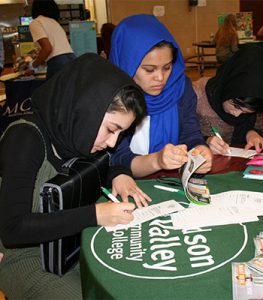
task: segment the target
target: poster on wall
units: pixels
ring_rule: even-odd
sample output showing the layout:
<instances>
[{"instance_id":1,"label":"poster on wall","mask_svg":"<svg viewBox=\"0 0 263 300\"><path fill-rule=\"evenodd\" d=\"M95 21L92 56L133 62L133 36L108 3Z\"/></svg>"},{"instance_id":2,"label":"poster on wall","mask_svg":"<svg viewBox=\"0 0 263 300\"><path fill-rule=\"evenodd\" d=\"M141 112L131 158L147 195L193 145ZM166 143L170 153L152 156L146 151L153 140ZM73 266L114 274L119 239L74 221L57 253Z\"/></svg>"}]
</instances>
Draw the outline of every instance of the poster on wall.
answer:
<instances>
[{"instance_id":1,"label":"poster on wall","mask_svg":"<svg viewBox=\"0 0 263 300\"><path fill-rule=\"evenodd\" d=\"M225 17L230 14L234 14L236 17L238 29L238 36L240 40L254 39L253 38L253 13L251 12L238 12L234 13L226 13L218 15L218 25L220 26L223 24L224 20Z\"/></svg>"},{"instance_id":2,"label":"poster on wall","mask_svg":"<svg viewBox=\"0 0 263 300\"><path fill-rule=\"evenodd\" d=\"M70 43L74 52L76 56L79 56L83 54L88 52L97 53L97 48L96 29L96 25L94 21L73 21L69 23L70 41Z\"/></svg>"}]
</instances>

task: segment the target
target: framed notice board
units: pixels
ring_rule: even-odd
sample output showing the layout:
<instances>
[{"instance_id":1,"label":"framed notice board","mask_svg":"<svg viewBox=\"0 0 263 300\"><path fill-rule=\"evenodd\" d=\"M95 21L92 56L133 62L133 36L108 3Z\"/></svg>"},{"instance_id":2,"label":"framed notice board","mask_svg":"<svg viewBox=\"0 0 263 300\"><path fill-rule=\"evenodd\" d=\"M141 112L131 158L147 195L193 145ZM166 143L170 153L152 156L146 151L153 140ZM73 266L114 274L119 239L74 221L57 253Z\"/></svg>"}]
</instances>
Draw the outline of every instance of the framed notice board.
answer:
<instances>
[{"instance_id":1,"label":"framed notice board","mask_svg":"<svg viewBox=\"0 0 263 300\"><path fill-rule=\"evenodd\" d=\"M85 53L90 52L97 53L96 27L96 25L94 21L73 21L69 23L70 41L70 43L74 52L76 56L79 56Z\"/></svg>"},{"instance_id":2,"label":"framed notice board","mask_svg":"<svg viewBox=\"0 0 263 300\"><path fill-rule=\"evenodd\" d=\"M253 39L253 13L251 12L237 12L231 13L232 12L228 13L220 14L218 17L218 24L220 27L223 23L225 18L228 14L234 14L236 17L237 25L238 29L237 30L239 39Z\"/></svg>"},{"instance_id":3,"label":"framed notice board","mask_svg":"<svg viewBox=\"0 0 263 300\"><path fill-rule=\"evenodd\" d=\"M19 42L32 42L33 40L30 32L29 27L28 25L21 25L19 26L18 27L18 36Z\"/></svg>"}]
</instances>

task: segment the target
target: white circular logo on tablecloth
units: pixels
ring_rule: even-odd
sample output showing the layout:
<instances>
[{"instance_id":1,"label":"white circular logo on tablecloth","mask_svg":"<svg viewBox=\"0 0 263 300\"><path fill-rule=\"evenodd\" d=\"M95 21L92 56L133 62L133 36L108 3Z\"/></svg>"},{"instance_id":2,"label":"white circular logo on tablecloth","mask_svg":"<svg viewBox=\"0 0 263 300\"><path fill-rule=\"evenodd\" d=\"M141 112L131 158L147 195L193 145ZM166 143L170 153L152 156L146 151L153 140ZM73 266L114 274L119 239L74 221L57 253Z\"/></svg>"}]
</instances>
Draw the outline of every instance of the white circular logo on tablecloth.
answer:
<instances>
[{"instance_id":1,"label":"white circular logo on tablecloth","mask_svg":"<svg viewBox=\"0 0 263 300\"><path fill-rule=\"evenodd\" d=\"M228 226L222 226L207 228L201 228L190 230L174 230L171 218L167 216L128 229L111 232L107 232L103 227L99 228L93 236L91 242L91 250L95 258L105 267L113 271L130 277L150 279L171 279L191 277L210 272L221 267L235 258L242 252L247 243L247 229L245 225L239 224Z\"/></svg>"}]
</instances>

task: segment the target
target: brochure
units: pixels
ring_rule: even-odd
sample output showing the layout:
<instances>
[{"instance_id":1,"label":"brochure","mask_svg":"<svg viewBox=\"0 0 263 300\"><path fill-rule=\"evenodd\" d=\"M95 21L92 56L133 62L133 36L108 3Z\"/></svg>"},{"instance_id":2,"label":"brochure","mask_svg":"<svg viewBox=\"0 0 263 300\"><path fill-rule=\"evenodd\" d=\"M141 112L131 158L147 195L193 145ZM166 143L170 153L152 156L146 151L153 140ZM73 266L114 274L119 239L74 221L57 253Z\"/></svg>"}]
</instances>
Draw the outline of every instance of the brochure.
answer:
<instances>
[{"instance_id":1,"label":"brochure","mask_svg":"<svg viewBox=\"0 0 263 300\"><path fill-rule=\"evenodd\" d=\"M197 154L197 150L194 148L188 152L188 161L180 171L181 176L181 180L187 199L192 202L196 204L206 205L210 203L210 194L207 182L203 175L194 174L195 170L207 160L201 155Z\"/></svg>"},{"instance_id":2,"label":"brochure","mask_svg":"<svg viewBox=\"0 0 263 300\"><path fill-rule=\"evenodd\" d=\"M246 263L242 262L236 262L232 263L232 282L233 296L233 300L241 300L258 299L262 299L263 291L263 276L252 270L248 267Z\"/></svg>"},{"instance_id":3,"label":"brochure","mask_svg":"<svg viewBox=\"0 0 263 300\"><path fill-rule=\"evenodd\" d=\"M252 179L263 180L263 166L261 166L249 165L245 170L243 173L243 178L250 179Z\"/></svg>"}]
</instances>

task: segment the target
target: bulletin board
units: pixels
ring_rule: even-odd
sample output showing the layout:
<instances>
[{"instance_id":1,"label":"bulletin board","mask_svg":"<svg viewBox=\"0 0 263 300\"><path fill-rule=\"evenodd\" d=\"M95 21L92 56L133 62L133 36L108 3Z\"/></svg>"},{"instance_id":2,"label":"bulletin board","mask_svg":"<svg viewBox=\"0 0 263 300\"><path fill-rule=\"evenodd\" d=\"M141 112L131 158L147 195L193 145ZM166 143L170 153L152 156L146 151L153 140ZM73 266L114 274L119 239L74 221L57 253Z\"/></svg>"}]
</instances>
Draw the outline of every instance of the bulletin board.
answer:
<instances>
[{"instance_id":1,"label":"bulletin board","mask_svg":"<svg viewBox=\"0 0 263 300\"><path fill-rule=\"evenodd\" d=\"M240 40L245 39L245 40L249 39L253 39L253 13L251 12L228 12L230 13L226 13L218 15L218 25L220 26L223 24L224 20L225 17L229 14L233 14L236 16L238 29L238 36Z\"/></svg>"},{"instance_id":2,"label":"bulletin board","mask_svg":"<svg viewBox=\"0 0 263 300\"><path fill-rule=\"evenodd\" d=\"M69 23L70 41L70 43L74 52L76 56L79 56L83 54L88 52L97 53L97 47L96 30L96 26L95 22L91 21L73 21Z\"/></svg>"}]
</instances>

